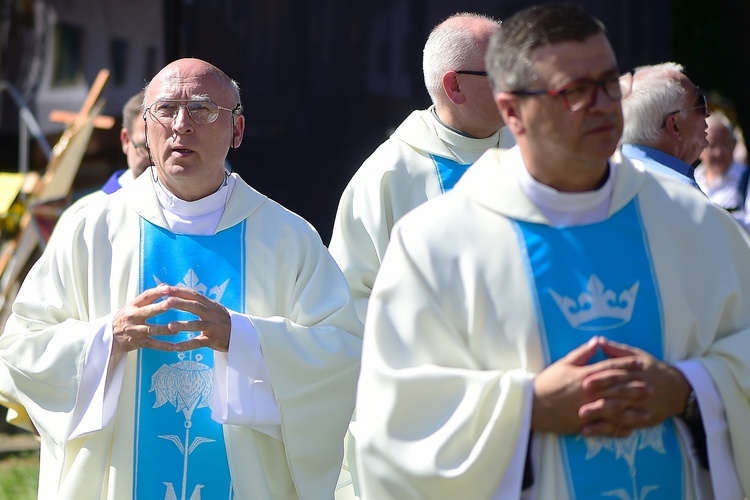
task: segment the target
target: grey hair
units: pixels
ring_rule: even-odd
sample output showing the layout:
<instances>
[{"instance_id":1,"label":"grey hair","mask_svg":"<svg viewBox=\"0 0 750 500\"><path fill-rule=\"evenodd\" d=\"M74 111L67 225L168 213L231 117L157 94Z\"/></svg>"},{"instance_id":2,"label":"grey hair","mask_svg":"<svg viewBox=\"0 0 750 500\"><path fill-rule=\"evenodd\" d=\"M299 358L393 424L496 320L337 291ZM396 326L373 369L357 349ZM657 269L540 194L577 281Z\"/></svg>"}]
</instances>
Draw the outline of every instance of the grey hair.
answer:
<instances>
[{"instance_id":1,"label":"grey hair","mask_svg":"<svg viewBox=\"0 0 750 500\"><path fill-rule=\"evenodd\" d=\"M601 33L606 34L604 25L578 5L566 4L546 4L527 8L515 14L504 21L502 29L493 34L485 58L488 72L494 92L521 90L527 89L538 79L531 62L531 53L538 48L562 42L571 41L583 42L591 36Z\"/></svg>"},{"instance_id":2,"label":"grey hair","mask_svg":"<svg viewBox=\"0 0 750 500\"><path fill-rule=\"evenodd\" d=\"M229 78L230 83L236 98L237 111L234 113L239 114L243 114L243 107L240 94L240 88L239 84L236 80Z\"/></svg>"},{"instance_id":3,"label":"grey hair","mask_svg":"<svg viewBox=\"0 0 750 500\"><path fill-rule=\"evenodd\" d=\"M634 71L631 92L622 101L624 124L622 142L627 143L642 144L647 145L657 142L662 133L662 125L668 114L680 110L687 91L682 84L685 78L683 66L673 61L659 64L639 67Z\"/></svg>"},{"instance_id":4,"label":"grey hair","mask_svg":"<svg viewBox=\"0 0 750 500\"><path fill-rule=\"evenodd\" d=\"M130 97L123 107L122 114L122 127L127 131L130 136L133 132L133 126L136 120L141 120L143 114L142 110L144 95L144 91L142 90Z\"/></svg>"},{"instance_id":5,"label":"grey hair","mask_svg":"<svg viewBox=\"0 0 750 500\"><path fill-rule=\"evenodd\" d=\"M464 69L473 70L477 69L464 67L463 65L481 63L486 47L486 40L477 37L472 28L472 20L479 20L495 24L499 27L501 23L497 20L485 15L474 13L463 12L452 15L433 28L427 40L423 52L423 70L425 85L433 103L436 104L444 98L442 78L447 71Z\"/></svg>"}]
</instances>

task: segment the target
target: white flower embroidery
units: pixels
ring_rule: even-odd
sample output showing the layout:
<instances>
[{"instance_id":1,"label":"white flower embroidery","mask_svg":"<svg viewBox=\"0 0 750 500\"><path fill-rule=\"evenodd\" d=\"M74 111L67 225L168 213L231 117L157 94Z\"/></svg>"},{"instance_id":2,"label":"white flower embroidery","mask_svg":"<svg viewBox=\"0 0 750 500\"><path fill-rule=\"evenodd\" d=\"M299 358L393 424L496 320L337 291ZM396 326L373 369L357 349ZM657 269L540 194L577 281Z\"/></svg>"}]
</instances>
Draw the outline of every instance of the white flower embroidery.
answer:
<instances>
[{"instance_id":1,"label":"white flower embroidery","mask_svg":"<svg viewBox=\"0 0 750 500\"><path fill-rule=\"evenodd\" d=\"M632 484L632 489L630 493L623 488L601 493L604 496L609 496L624 500L644 500L648 494L660 487L656 485L646 485L638 489L636 477L637 473L635 462L637 452L649 448L660 454L666 454L663 437L666 428L662 425L636 430L628 438L590 437L584 438L587 449L586 460L591 459L603 450L614 453L616 459L624 459L628 466Z\"/></svg>"}]
</instances>

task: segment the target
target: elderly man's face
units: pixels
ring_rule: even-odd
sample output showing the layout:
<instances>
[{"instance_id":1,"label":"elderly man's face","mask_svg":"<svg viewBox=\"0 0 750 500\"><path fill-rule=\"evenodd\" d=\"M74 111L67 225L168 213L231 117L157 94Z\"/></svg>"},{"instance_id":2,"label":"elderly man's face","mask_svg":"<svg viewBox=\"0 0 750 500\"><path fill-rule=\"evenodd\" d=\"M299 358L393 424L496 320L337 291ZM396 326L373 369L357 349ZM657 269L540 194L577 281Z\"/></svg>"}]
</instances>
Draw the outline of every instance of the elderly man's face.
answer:
<instances>
[{"instance_id":1,"label":"elderly man's face","mask_svg":"<svg viewBox=\"0 0 750 500\"><path fill-rule=\"evenodd\" d=\"M520 145L530 171L537 179L561 190L588 190L581 182L578 186L568 185L567 180L581 175L602 176L608 160L615 150L622 132L623 122L620 102L609 98L598 86L590 106L572 113L561 96L540 95L528 96L512 96L508 102L516 109L517 117L512 129ZM605 35L597 33L582 42L568 41L538 48L531 53L531 60L535 72L539 78L529 90L560 90L581 81L595 82L618 76L617 63L612 49ZM499 97L498 105L508 97Z\"/></svg>"},{"instance_id":2,"label":"elderly man's face","mask_svg":"<svg viewBox=\"0 0 750 500\"><path fill-rule=\"evenodd\" d=\"M149 159L146 146L144 121L139 117L134 122L132 126L132 133L122 128L121 137L122 149L126 156L128 167L135 179L142 174L149 165Z\"/></svg>"},{"instance_id":3,"label":"elderly man's face","mask_svg":"<svg viewBox=\"0 0 750 500\"><path fill-rule=\"evenodd\" d=\"M731 132L721 123L717 121L713 121L709 125L707 133L708 145L702 152L700 157L703 163L707 166L722 173L727 171L730 167L733 161L733 153L736 142Z\"/></svg>"},{"instance_id":4,"label":"elderly man's face","mask_svg":"<svg viewBox=\"0 0 750 500\"><path fill-rule=\"evenodd\" d=\"M687 163L691 164L698 160L702 151L708 144L707 134L706 109L702 104L705 100L701 101L698 94L698 90L694 84L685 76L680 83L686 92L681 105L683 111L674 115L678 127L683 138L681 146L678 156Z\"/></svg>"},{"instance_id":5,"label":"elderly man's face","mask_svg":"<svg viewBox=\"0 0 750 500\"><path fill-rule=\"evenodd\" d=\"M225 159L230 145L239 146L244 128L244 116L233 116L230 111L238 102L227 81L219 77L212 66L200 60L185 59L170 64L157 75L148 86L145 104L148 108L146 115L147 136L152 157L160 180L173 194L186 201L197 200L215 192L223 182ZM192 100L207 100L225 109L219 110L217 119L211 123L201 123L189 114L185 104ZM179 101L170 105L179 107L173 119L159 119L153 106L166 101Z\"/></svg>"}]
</instances>

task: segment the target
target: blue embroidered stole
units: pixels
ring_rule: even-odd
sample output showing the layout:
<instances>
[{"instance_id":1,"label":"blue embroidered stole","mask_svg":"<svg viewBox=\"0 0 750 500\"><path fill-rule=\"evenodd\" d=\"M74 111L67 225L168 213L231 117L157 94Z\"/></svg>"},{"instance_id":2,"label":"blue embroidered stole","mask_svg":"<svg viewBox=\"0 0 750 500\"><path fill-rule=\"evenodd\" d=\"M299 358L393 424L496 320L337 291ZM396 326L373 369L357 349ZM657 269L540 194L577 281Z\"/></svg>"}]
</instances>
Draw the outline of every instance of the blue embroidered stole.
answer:
<instances>
[{"instance_id":1,"label":"blue embroidered stole","mask_svg":"<svg viewBox=\"0 0 750 500\"><path fill-rule=\"evenodd\" d=\"M647 242L636 201L632 201L605 222L562 229L519 221L515 222L521 245L525 248L526 263L536 304L538 321L547 364L555 362L596 334L642 349L663 360L661 307ZM683 498L683 459L672 419L660 425L636 431L628 438L584 438L578 435L560 436L559 442L568 480L570 497L582 499L607 497L642 499L652 492L654 498ZM592 362L604 359L601 352Z\"/></svg>"},{"instance_id":2,"label":"blue embroidered stole","mask_svg":"<svg viewBox=\"0 0 750 500\"><path fill-rule=\"evenodd\" d=\"M202 497L213 499L232 499L233 495L225 446L222 425L211 419L213 381L214 351L207 347L181 353L173 353L143 348L138 352L135 423L133 498L197 500ZM245 254L244 236L245 222L210 236L177 235L141 219L140 275L139 292L151 289L162 283L191 288L235 311L244 312ZM194 319L195 315L182 311L172 310L152 318L148 322L158 324ZM157 337L161 340L177 342L197 336L200 332L182 332L178 335Z\"/></svg>"},{"instance_id":3,"label":"blue embroidered stole","mask_svg":"<svg viewBox=\"0 0 750 500\"><path fill-rule=\"evenodd\" d=\"M451 190L472 164L462 164L450 159L431 154L430 156L434 163L441 193L444 193Z\"/></svg>"}]
</instances>

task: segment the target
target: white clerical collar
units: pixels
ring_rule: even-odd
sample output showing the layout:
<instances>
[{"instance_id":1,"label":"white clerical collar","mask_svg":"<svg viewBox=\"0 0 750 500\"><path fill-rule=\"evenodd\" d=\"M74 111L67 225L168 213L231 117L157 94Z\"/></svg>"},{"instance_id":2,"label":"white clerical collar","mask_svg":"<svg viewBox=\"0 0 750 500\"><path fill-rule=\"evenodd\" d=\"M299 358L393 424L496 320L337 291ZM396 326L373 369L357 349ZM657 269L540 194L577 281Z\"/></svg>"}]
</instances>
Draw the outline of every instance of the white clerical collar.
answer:
<instances>
[{"instance_id":1,"label":"white clerical collar","mask_svg":"<svg viewBox=\"0 0 750 500\"><path fill-rule=\"evenodd\" d=\"M590 224L603 221L607 218L614 188L616 170L609 165L609 175L604 185L595 191L572 193L559 191L538 181L530 175L522 158L517 162L512 162L516 166L519 185L526 196L534 203L550 222L552 226L561 227ZM516 150L521 157L520 151Z\"/></svg>"},{"instance_id":2,"label":"white clerical collar","mask_svg":"<svg viewBox=\"0 0 750 500\"><path fill-rule=\"evenodd\" d=\"M227 175L223 184L217 191L210 195L198 200L190 202L178 198L164 187L157 179L153 180L154 188L166 221L171 231L180 234L192 234L209 235L214 233L223 214L228 199L235 185L235 179L231 176Z\"/></svg>"}]
</instances>

